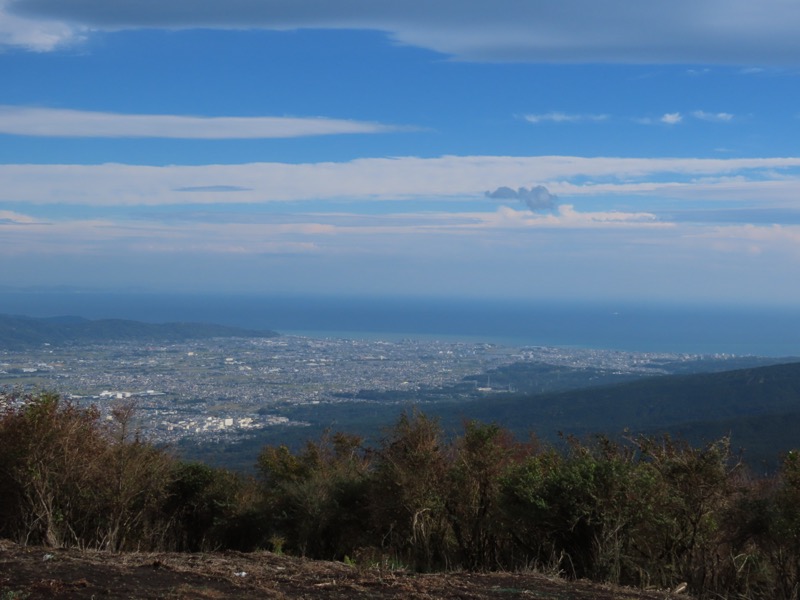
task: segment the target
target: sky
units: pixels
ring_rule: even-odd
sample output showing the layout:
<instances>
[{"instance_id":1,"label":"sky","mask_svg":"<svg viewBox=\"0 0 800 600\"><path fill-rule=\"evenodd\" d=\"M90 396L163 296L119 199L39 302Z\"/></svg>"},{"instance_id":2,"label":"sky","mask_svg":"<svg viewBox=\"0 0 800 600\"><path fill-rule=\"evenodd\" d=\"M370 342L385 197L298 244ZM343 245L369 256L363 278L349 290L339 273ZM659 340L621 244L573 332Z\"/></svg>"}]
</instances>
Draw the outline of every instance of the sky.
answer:
<instances>
[{"instance_id":1,"label":"sky","mask_svg":"<svg viewBox=\"0 0 800 600\"><path fill-rule=\"evenodd\" d=\"M800 293L800 4L794 0L602 0L39 0L0 0L0 285L8 289L69 286L94 290L494 298L795 306Z\"/></svg>"}]
</instances>

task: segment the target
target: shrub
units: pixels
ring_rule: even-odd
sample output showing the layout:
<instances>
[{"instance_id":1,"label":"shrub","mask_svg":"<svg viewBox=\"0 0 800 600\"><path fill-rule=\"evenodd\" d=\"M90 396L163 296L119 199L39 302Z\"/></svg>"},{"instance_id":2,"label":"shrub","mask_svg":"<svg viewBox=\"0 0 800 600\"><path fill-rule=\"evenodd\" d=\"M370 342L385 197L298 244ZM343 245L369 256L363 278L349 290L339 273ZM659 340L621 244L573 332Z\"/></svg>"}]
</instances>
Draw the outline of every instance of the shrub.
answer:
<instances>
[{"instance_id":1,"label":"shrub","mask_svg":"<svg viewBox=\"0 0 800 600\"><path fill-rule=\"evenodd\" d=\"M309 442L303 451L294 456L286 446L264 448L259 457L258 464L264 492L265 508L268 513L271 537L285 537L287 549L308 556L330 559L341 559L363 544L367 534L363 528L367 520L367 497L369 470L369 460L362 451L360 438L341 434L330 436L326 434L319 443Z\"/></svg>"},{"instance_id":2,"label":"shrub","mask_svg":"<svg viewBox=\"0 0 800 600\"><path fill-rule=\"evenodd\" d=\"M0 429L0 486L4 490L0 518L0 534L15 539L24 544L32 543L59 546L71 544L85 545L101 525L96 509L96 491L105 479L104 465L98 458L106 453L107 443L100 429L97 410L81 409L51 393L38 395L6 395L1 398Z\"/></svg>"},{"instance_id":3,"label":"shrub","mask_svg":"<svg viewBox=\"0 0 800 600\"><path fill-rule=\"evenodd\" d=\"M110 420L101 421L95 407L82 408L52 393L22 395L10 394L0 396L0 507L0 536L12 538L24 544L89 547L114 550L201 546L212 526L202 520L209 517L215 526L216 518L231 506L236 489L229 474L181 464L164 451L143 440L135 426L133 406L124 404L113 408Z\"/></svg>"}]
</instances>

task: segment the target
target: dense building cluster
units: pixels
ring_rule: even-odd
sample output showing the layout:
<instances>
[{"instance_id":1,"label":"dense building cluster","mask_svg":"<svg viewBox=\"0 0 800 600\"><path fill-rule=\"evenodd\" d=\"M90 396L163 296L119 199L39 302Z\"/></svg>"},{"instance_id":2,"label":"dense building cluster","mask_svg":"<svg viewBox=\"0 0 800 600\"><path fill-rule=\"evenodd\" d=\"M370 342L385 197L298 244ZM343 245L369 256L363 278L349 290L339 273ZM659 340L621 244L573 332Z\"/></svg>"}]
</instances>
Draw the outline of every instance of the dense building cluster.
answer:
<instances>
[{"instance_id":1,"label":"dense building cluster","mask_svg":"<svg viewBox=\"0 0 800 600\"><path fill-rule=\"evenodd\" d=\"M592 367L623 373L662 373L661 363L689 358L683 355L634 353L599 350L537 347L518 348L487 343L449 340L403 339L398 340L319 338L287 336L263 339L220 338L178 343L146 344L139 342L120 342L74 346L45 345L32 351L0 351L0 387L27 392L49 389L83 405L96 405L105 415L119 402L135 402L145 432L156 441L173 441L189 436L215 441L235 438L264 427L305 425L274 412L287 404L315 404L352 401L365 389L378 392L426 389L455 385L472 375L476 389L486 392L498 391L489 377L475 379L476 375L517 362L538 362L575 368Z\"/></svg>"}]
</instances>

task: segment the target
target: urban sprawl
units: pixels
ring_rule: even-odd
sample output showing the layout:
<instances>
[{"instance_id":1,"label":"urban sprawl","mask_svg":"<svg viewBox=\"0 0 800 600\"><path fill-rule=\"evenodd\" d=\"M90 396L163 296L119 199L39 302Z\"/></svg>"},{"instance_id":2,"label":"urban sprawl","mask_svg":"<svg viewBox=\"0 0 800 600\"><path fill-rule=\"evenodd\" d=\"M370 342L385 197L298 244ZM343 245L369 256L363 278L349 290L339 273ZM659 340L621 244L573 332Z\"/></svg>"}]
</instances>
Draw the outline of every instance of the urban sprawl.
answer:
<instances>
[{"instance_id":1,"label":"urban sprawl","mask_svg":"<svg viewBox=\"0 0 800 600\"><path fill-rule=\"evenodd\" d=\"M143 431L153 440L169 442L191 437L212 441L232 439L265 427L305 425L275 413L286 404L313 404L354 401L361 390L410 390L452 385L500 366L527 360L579 368L586 367L610 369L622 373L641 372L658 374L660 361L681 359L689 356L543 347L512 347L478 342L403 339L395 341L284 336L258 339L226 338L176 343L148 344L125 342L57 347L46 344L35 350L14 352L0 350L0 391L36 392L53 391L81 405L95 405L107 419L116 404L134 403ZM493 388L489 376L476 387L488 393L504 391Z\"/></svg>"}]
</instances>

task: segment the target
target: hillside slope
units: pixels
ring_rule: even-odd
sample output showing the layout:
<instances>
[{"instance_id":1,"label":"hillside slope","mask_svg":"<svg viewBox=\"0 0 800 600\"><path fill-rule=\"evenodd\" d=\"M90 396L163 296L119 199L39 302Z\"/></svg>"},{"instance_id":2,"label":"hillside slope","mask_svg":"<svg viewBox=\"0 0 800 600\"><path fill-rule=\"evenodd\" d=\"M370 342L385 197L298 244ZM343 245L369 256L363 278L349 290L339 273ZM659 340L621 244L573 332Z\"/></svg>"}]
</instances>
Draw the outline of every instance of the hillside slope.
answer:
<instances>
[{"instance_id":1,"label":"hillside slope","mask_svg":"<svg viewBox=\"0 0 800 600\"><path fill-rule=\"evenodd\" d=\"M689 435L690 442L707 441L730 433L735 446L743 448L751 462L773 462L779 454L797 445L795 424L800 420L800 362L714 373L654 377L628 383L539 395L498 395L456 405L430 407L427 411L452 425L458 420L473 419L501 424L522 437L533 431L545 439L553 439L558 431L580 435L594 432L617 434L626 429L635 432L671 432ZM783 447L791 440L795 442L789 447Z\"/></svg>"},{"instance_id":2,"label":"hillside slope","mask_svg":"<svg viewBox=\"0 0 800 600\"><path fill-rule=\"evenodd\" d=\"M800 409L800 363L786 364L714 373L654 377L627 383L541 395L498 395L461 406L464 412L477 419L514 422L545 423L573 428L619 427L648 428L692 421L792 412Z\"/></svg>"}]
</instances>

